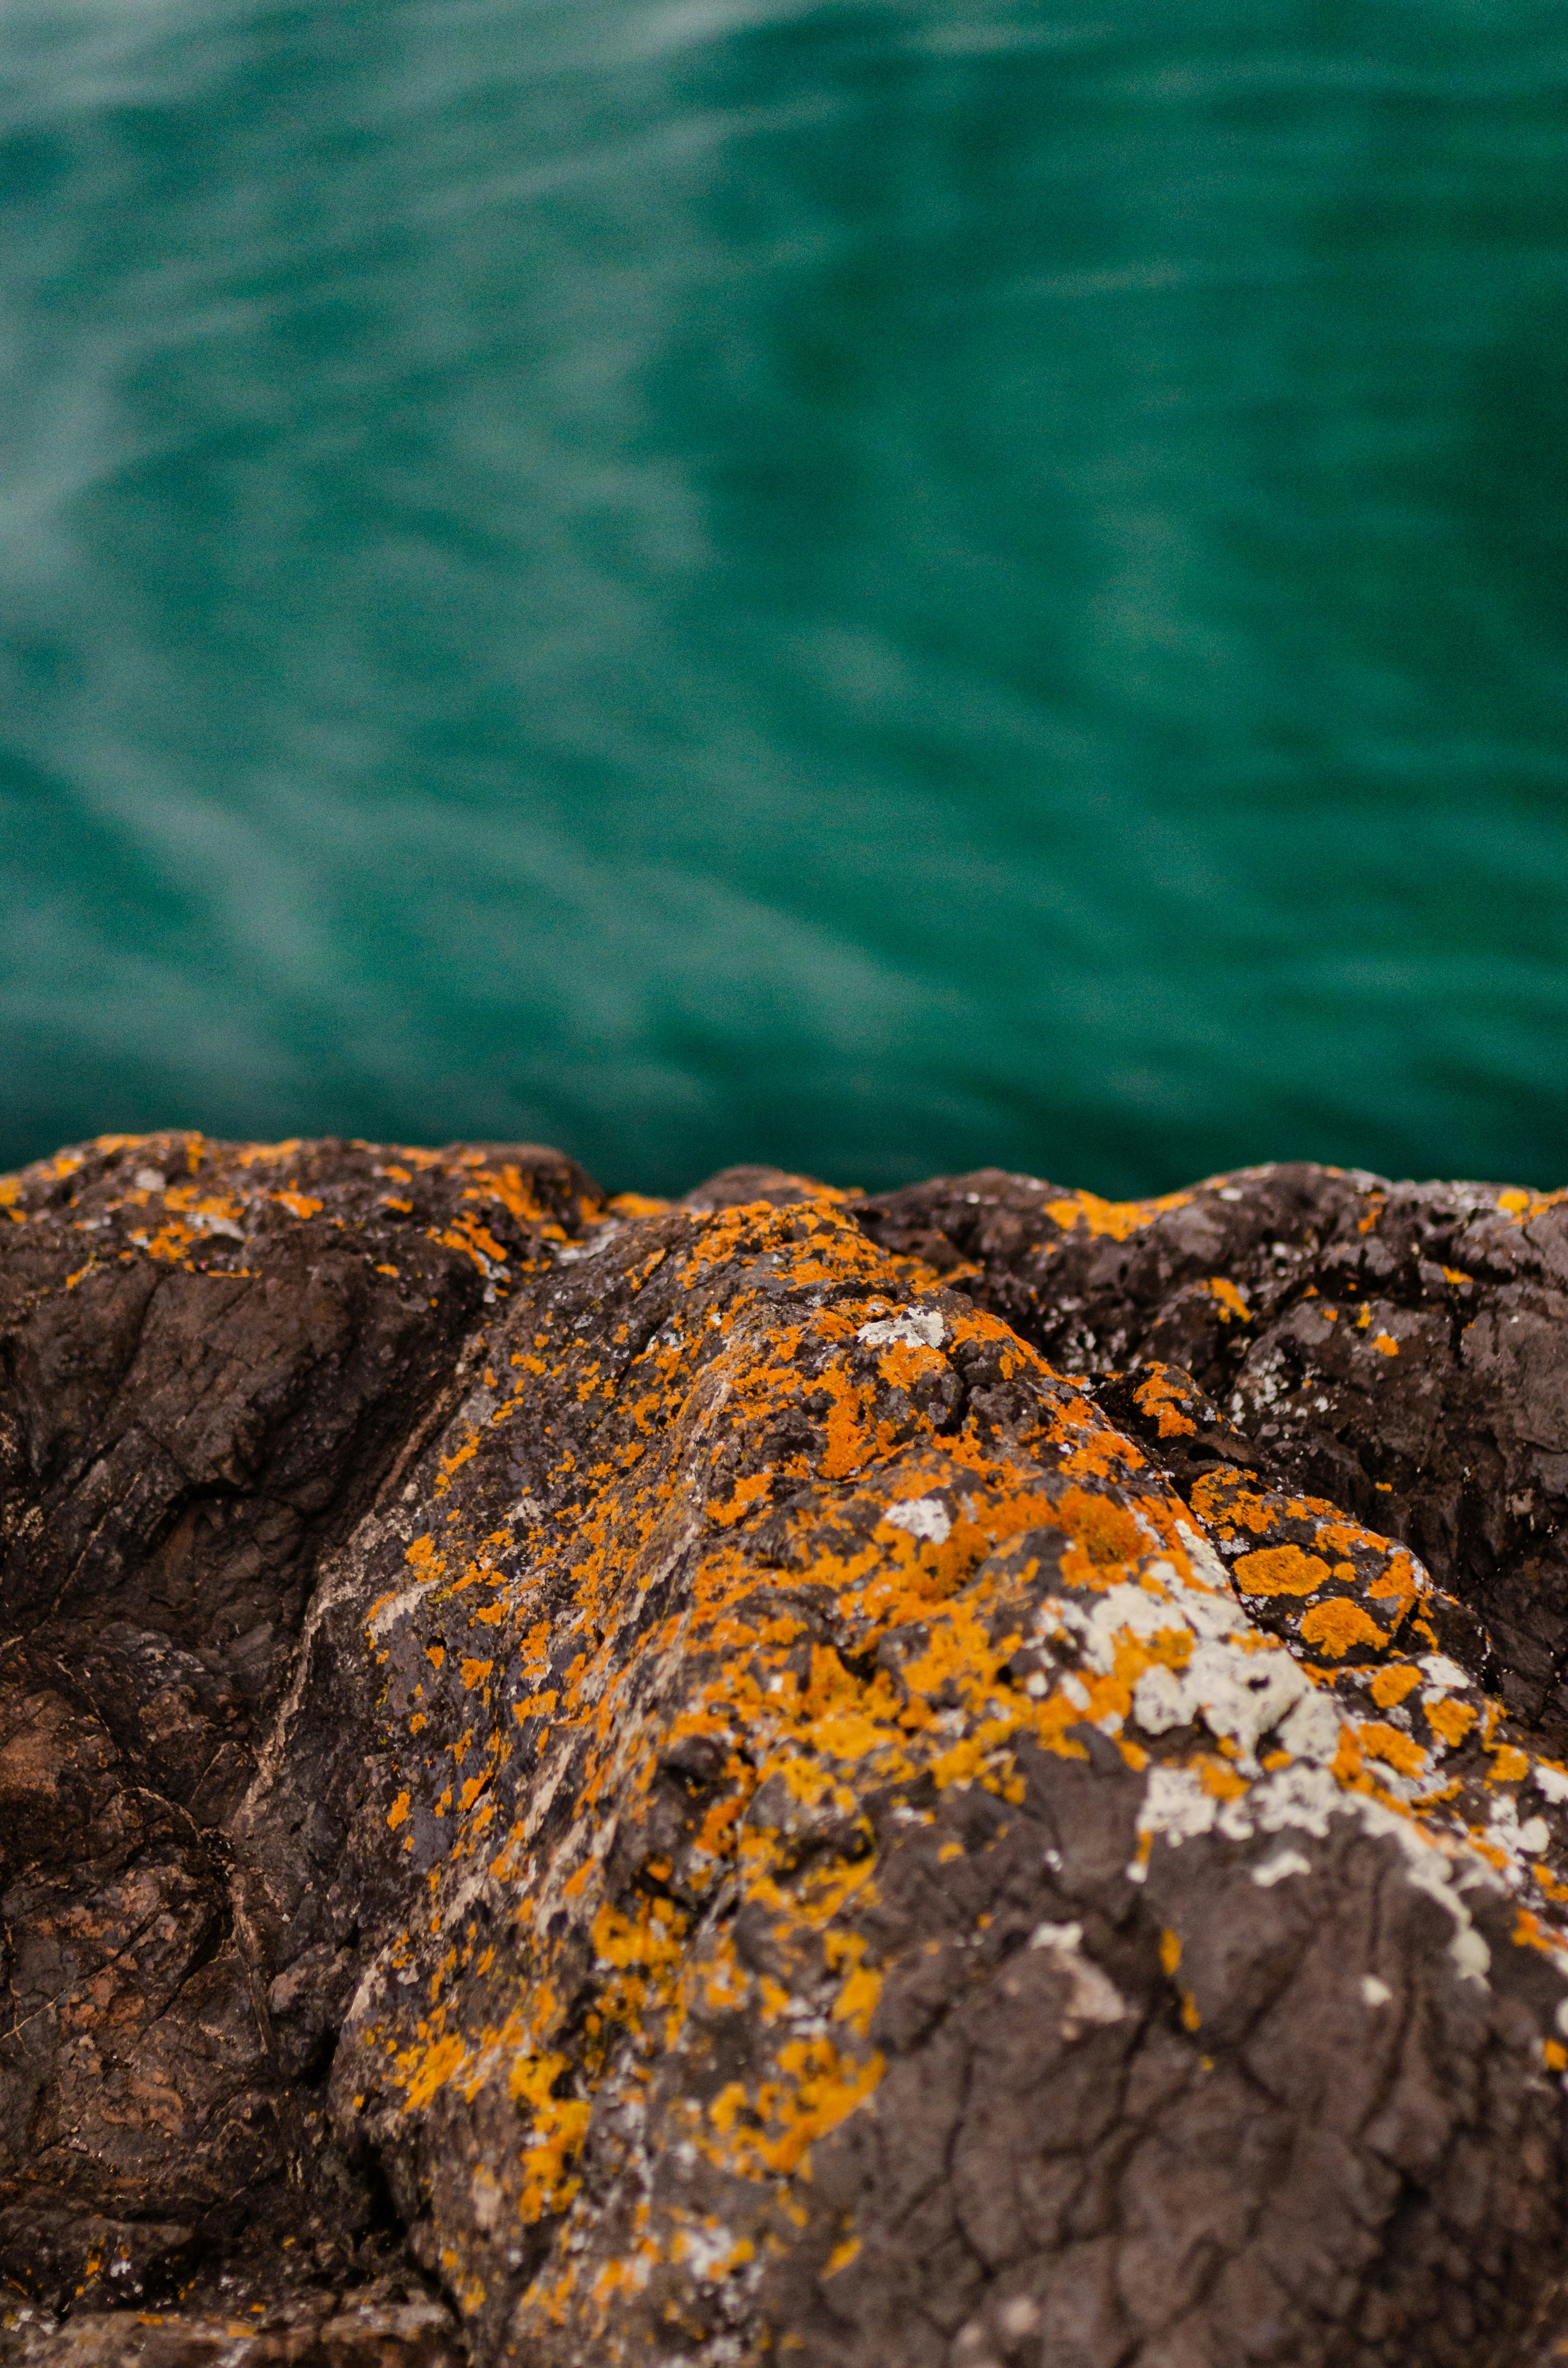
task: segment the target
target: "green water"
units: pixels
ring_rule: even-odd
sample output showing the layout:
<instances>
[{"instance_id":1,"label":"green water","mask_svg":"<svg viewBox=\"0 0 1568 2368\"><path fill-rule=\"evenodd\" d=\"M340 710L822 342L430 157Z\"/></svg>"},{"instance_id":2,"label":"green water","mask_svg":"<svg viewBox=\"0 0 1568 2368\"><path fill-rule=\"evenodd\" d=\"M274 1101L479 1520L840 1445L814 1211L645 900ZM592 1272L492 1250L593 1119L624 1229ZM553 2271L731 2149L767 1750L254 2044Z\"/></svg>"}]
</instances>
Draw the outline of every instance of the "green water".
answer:
<instances>
[{"instance_id":1,"label":"green water","mask_svg":"<svg viewBox=\"0 0 1568 2368\"><path fill-rule=\"evenodd\" d=\"M1275 1156L1557 1183L1568 1164L1568 7L1519 0L1111 0L1081 8L944 0L7 0L0 17L0 1163L86 1133L178 1121L221 1133L544 1137L619 1185L676 1187L732 1158L772 1158L869 1186L986 1160L1122 1192Z\"/></svg>"}]
</instances>

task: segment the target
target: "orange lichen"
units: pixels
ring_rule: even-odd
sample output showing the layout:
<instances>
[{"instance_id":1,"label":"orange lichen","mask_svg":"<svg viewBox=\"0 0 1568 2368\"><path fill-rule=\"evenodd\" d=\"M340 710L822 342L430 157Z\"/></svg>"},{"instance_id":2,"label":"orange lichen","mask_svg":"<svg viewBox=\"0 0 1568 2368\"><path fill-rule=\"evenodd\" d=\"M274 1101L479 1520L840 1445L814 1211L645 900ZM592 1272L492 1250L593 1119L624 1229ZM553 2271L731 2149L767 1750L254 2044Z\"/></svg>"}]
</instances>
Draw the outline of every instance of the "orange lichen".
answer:
<instances>
[{"instance_id":1,"label":"orange lichen","mask_svg":"<svg viewBox=\"0 0 1568 2368\"><path fill-rule=\"evenodd\" d=\"M743 1518L759 1499L767 1497L770 1487L769 1474L763 1473L744 1476L737 1481L732 1497L726 1504L708 1507L708 1519L720 1526L730 1526Z\"/></svg>"},{"instance_id":2,"label":"orange lichen","mask_svg":"<svg viewBox=\"0 0 1568 2368\"><path fill-rule=\"evenodd\" d=\"M285 1187L267 1196L302 1222L321 1212L324 1203L322 1199Z\"/></svg>"},{"instance_id":3,"label":"orange lichen","mask_svg":"<svg viewBox=\"0 0 1568 2368\"><path fill-rule=\"evenodd\" d=\"M1219 1304L1221 1323L1228 1323L1233 1320L1251 1322L1252 1315L1244 1295L1233 1282L1221 1276L1209 1280L1207 1289Z\"/></svg>"},{"instance_id":4,"label":"orange lichen","mask_svg":"<svg viewBox=\"0 0 1568 2368\"><path fill-rule=\"evenodd\" d=\"M1196 1434L1198 1426L1181 1408L1180 1400L1183 1394L1165 1370L1158 1369L1141 1383L1134 1393L1135 1402L1143 1413L1155 1418L1161 1438Z\"/></svg>"},{"instance_id":5,"label":"orange lichen","mask_svg":"<svg viewBox=\"0 0 1568 2368\"><path fill-rule=\"evenodd\" d=\"M1276 1514L1261 1495L1244 1486L1244 1479L1230 1470L1203 1474L1194 1485L1190 1496L1191 1508L1201 1522L1225 1540L1233 1537L1242 1526L1259 1535L1267 1534L1276 1524Z\"/></svg>"},{"instance_id":6,"label":"orange lichen","mask_svg":"<svg viewBox=\"0 0 1568 2368\"><path fill-rule=\"evenodd\" d=\"M1568 1195L1561 1190L1547 1194L1529 1190L1515 1188L1498 1193L1495 1206L1517 1224L1528 1224L1552 1208L1560 1206Z\"/></svg>"},{"instance_id":7,"label":"orange lichen","mask_svg":"<svg viewBox=\"0 0 1568 2368\"><path fill-rule=\"evenodd\" d=\"M1445 1696L1425 1701L1423 1704L1424 1713L1430 1726L1449 1748L1457 1748L1474 1727L1478 1715L1476 1708L1470 1703Z\"/></svg>"},{"instance_id":8,"label":"orange lichen","mask_svg":"<svg viewBox=\"0 0 1568 2368\"><path fill-rule=\"evenodd\" d=\"M1393 1623L1396 1627L1416 1600L1419 1591L1414 1564L1409 1554L1401 1551L1391 1552L1385 1567L1369 1580L1367 1592L1371 1600L1398 1606L1393 1615Z\"/></svg>"},{"instance_id":9,"label":"orange lichen","mask_svg":"<svg viewBox=\"0 0 1568 2368\"><path fill-rule=\"evenodd\" d=\"M1426 1763L1425 1752L1410 1735L1383 1722L1363 1722L1358 1731L1362 1747L1367 1755L1381 1760L1406 1775L1415 1776L1425 1772Z\"/></svg>"},{"instance_id":10,"label":"orange lichen","mask_svg":"<svg viewBox=\"0 0 1568 2368\"><path fill-rule=\"evenodd\" d=\"M1316 1591L1331 1576L1329 1565L1316 1555L1308 1555L1292 1543L1256 1551L1238 1556L1233 1565L1235 1579L1244 1592L1266 1597L1304 1597Z\"/></svg>"},{"instance_id":11,"label":"orange lichen","mask_svg":"<svg viewBox=\"0 0 1568 2368\"><path fill-rule=\"evenodd\" d=\"M1063 1231L1070 1231L1082 1224L1090 1235L1122 1242L1154 1222L1157 1216L1189 1204L1194 1196L1192 1191L1178 1192L1146 1201L1110 1202L1085 1190L1044 1203L1046 1212Z\"/></svg>"},{"instance_id":12,"label":"orange lichen","mask_svg":"<svg viewBox=\"0 0 1568 2368\"><path fill-rule=\"evenodd\" d=\"M1390 1642L1387 1634L1360 1606L1345 1598L1330 1598L1314 1604L1302 1617L1300 1632L1302 1642L1327 1658L1337 1659L1359 1645L1381 1650Z\"/></svg>"}]
</instances>

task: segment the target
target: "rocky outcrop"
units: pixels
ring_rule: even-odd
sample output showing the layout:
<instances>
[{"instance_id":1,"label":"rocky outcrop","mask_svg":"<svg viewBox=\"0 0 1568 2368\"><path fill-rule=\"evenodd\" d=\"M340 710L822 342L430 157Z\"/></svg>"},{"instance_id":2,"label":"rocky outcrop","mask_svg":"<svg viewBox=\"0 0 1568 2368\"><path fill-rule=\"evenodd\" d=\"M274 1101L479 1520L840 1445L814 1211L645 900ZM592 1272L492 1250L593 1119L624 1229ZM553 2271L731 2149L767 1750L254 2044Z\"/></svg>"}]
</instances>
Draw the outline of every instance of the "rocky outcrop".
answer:
<instances>
[{"instance_id":1,"label":"rocky outcrop","mask_svg":"<svg viewBox=\"0 0 1568 2368\"><path fill-rule=\"evenodd\" d=\"M1568 1469L1568 1212L1538 1195L1273 1167L1130 1205L989 1172L866 1200L762 1168L729 1172L676 1204L605 1196L559 1155L522 1147L217 1146L185 1135L102 1141L0 1183L0 1476L6 1623L0 1645L0 2357L35 2363L351 2363L850 2368L1542 2368L1568 2342L1564 2096L1568 2062L1568 1583L1556 1537Z\"/></svg>"}]
</instances>

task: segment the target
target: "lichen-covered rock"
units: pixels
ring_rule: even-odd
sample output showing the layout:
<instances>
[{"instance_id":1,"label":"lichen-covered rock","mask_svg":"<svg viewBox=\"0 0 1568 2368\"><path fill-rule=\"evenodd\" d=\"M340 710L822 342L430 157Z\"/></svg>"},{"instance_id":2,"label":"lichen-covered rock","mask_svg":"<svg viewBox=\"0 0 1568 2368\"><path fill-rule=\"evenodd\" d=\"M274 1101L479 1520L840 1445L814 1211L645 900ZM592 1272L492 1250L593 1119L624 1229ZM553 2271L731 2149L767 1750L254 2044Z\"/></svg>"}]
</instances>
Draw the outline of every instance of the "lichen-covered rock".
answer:
<instances>
[{"instance_id":1,"label":"lichen-covered rock","mask_svg":"<svg viewBox=\"0 0 1568 2368\"><path fill-rule=\"evenodd\" d=\"M535 2368L1542 2368L1568 2332L1559 2291L1568 2231L1568 1763L1532 1650L1568 1624L1568 1582L1516 1499L1561 1456L1552 1204L1471 1188L1392 1188L1311 1169L1257 1171L1157 1203L1114 1205L991 1173L867 1201L770 1170L731 1171L677 1205L603 1196L557 1155L493 1146L429 1155L340 1144L240 1149L169 1137L103 1144L0 1185L6 1635L0 1689L7 2029L0 2032L0 2267L20 2298L0 2353L31 2368L471 2360ZM1447 1327L1421 1299L1451 1250Z\"/></svg>"},{"instance_id":2,"label":"lichen-covered rock","mask_svg":"<svg viewBox=\"0 0 1568 2368\"><path fill-rule=\"evenodd\" d=\"M1093 1377L1160 1358L1187 1369L1288 1481L1324 1496L1405 1543L1486 1623L1495 1650L1484 1674L1510 1708L1568 1743L1568 1195L1470 1184L1392 1184L1364 1173L1291 1164L1239 1172L1153 1201L1116 1204L994 1170L935 1182L861 1204L860 1220L885 1246L917 1249L1059 1364Z\"/></svg>"}]
</instances>

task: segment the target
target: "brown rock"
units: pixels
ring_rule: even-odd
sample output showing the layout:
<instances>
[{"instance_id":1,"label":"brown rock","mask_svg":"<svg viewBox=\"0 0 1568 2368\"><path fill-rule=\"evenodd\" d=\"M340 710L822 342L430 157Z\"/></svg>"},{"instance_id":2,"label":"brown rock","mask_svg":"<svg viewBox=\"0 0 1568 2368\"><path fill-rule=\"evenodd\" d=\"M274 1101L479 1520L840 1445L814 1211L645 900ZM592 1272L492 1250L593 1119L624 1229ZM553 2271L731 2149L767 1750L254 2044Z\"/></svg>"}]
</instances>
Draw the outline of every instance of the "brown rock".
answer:
<instances>
[{"instance_id":1,"label":"brown rock","mask_svg":"<svg viewBox=\"0 0 1568 2368\"><path fill-rule=\"evenodd\" d=\"M0 1676L6 2027L0 2033L0 2266L17 2295L0 2355L32 2368L343 2362L824 2368L1543 2368L1560 2339L1568 2003L1568 1789L1552 1671L1568 1607L1546 1522L1560 1405L1555 1203L1475 1188L1395 1188L1311 1169L1258 1171L1142 1205L985 1174L866 1201L771 1170L729 1171L676 1206L603 1196L556 1154L488 1146L432 1155L335 1144L242 1149L165 1136L69 1153L0 1189L6 1636Z\"/></svg>"},{"instance_id":2,"label":"brown rock","mask_svg":"<svg viewBox=\"0 0 1568 2368\"><path fill-rule=\"evenodd\" d=\"M286 2011L274 2027L229 1833L292 1674L316 1571L453 1398L466 1343L500 1281L602 1202L557 1154L387 1154L347 1144L210 1149L194 1136L164 1136L89 1145L0 1185L0 1524L7 1637L0 1650L0 1875L6 1987L0 2026L0 2269L23 2294L54 2307L166 2300L244 2236L312 2245L322 2215L303 2168L325 2141ZM333 2247L362 2241L374 2208L339 2169L326 2215Z\"/></svg>"}]
</instances>

